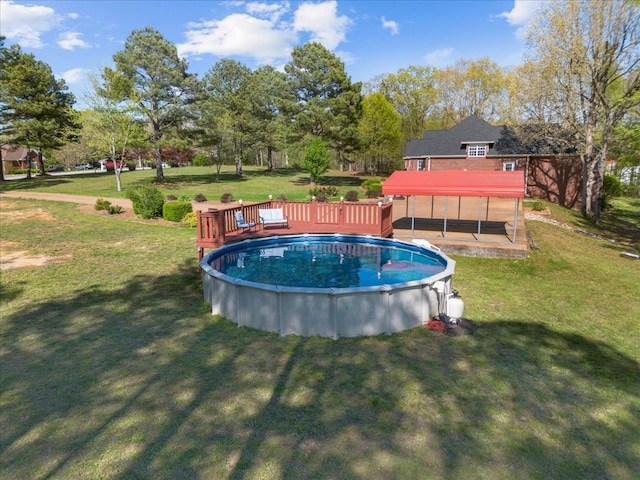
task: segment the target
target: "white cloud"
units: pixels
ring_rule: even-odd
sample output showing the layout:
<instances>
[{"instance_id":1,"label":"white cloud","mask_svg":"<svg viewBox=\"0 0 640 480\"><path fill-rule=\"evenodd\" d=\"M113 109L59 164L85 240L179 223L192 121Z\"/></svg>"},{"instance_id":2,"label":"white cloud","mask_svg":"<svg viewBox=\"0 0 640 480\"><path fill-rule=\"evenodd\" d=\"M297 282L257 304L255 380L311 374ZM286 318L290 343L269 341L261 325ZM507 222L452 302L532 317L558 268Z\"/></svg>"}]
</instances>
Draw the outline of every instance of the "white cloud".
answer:
<instances>
[{"instance_id":1,"label":"white cloud","mask_svg":"<svg viewBox=\"0 0 640 480\"><path fill-rule=\"evenodd\" d=\"M191 54L211 54L219 56L227 56L236 55L252 57L262 63L268 63L275 59L288 56L291 50L291 45L295 40L295 33L289 30L277 29L272 21L260 19L246 14L232 14L221 20L215 20L189 25L190 30L186 32L187 42L176 46L181 57Z\"/></svg>"},{"instance_id":2,"label":"white cloud","mask_svg":"<svg viewBox=\"0 0 640 480\"><path fill-rule=\"evenodd\" d=\"M454 48L450 48L438 49L431 52L425 55L424 59L427 64L435 66L442 66L446 65L451 58L454 52Z\"/></svg>"},{"instance_id":3,"label":"white cloud","mask_svg":"<svg viewBox=\"0 0 640 480\"><path fill-rule=\"evenodd\" d=\"M87 48L91 47L81 38L83 34L79 32L65 32L59 35L57 43L63 49L72 51L78 48Z\"/></svg>"},{"instance_id":4,"label":"white cloud","mask_svg":"<svg viewBox=\"0 0 640 480\"><path fill-rule=\"evenodd\" d=\"M524 38L530 22L538 10L544 2L540 0L514 0L514 6L512 10L501 13L497 16L504 19L511 25L517 27L515 34L517 38Z\"/></svg>"},{"instance_id":5,"label":"white cloud","mask_svg":"<svg viewBox=\"0 0 640 480\"><path fill-rule=\"evenodd\" d=\"M183 56L209 54L220 56L242 56L251 58L262 64L277 64L290 57L291 51L298 42L300 33L308 33L311 40L321 43L328 49L332 50L345 40L346 32L351 23L349 17L337 15L337 1L330 0L319 3L311 3L307 2L300 4L289 19L284 16L290 13L290 4L286 1L277 3L257 2L250 2L244 5L246 13L233 13L221 19L210 20L189 24L185 34L186 42L177 45L179 55Z\"/></svg>"},{"instance_id":6,"label":"white cloud","mask_svg":"<svg viewBox=\"0 0 640 480\"><path fill-rule=\"evenodd\" d=\"M337 16L337 1L332 0L319 3L304 3L299 6L294 15L293 27L295 31L302 32L309 32L312 40L320 43L329 50L335 49L339 44L345 40L348 27L351 25L351 20L346 16Z\"/></svg>"},{"instance_id":7,"label":"white cloud","mask_svg":"<svg viewBox=\"0 0 640 480\"><path fill-rule=\"evenodd\" d=\"M390 34L395 35L399 33L399 25L396 21L388 20L387 21L385 17L382 17L382 28L387 29L392 33Z\"/></svg>"},{"instance_id":8,"label":"white cloud","mask_svg":"<svg viewBox=\"0 0 640 480\"><path fill-rule=\"evenodd\" d=\"M273 21L276 21L289 10L289 2L277 3L268 3L250 2L246 4L246 11L250 14L269 18Z\"/></svg>"},{"instance_id":9,"label":"white cloud","mask_svg":"<svg viewBox=\"0 0 640 480\"><path fill-rule=\"evenodd\" d=\"M15 4L12 0L2 0L0 3L0 13L2 20L2 33L7 39L15 42L23 47L34 48L41 48L44 44L40 36L53 29L61 23L62 19L52 8L44 6Z\"/></svg>"},{"instance_id":10,"label":"white cloud","mask_svg":"<svg viewBox=\"0 0 640 480\"><path fill-rule=\"evenodd\" d=\"M87 72L86 69L79 68L75 68L65 72L60 76L64 79L67 84L74 84L82 82L86 77Z\"/></svg>"}]
</instances>

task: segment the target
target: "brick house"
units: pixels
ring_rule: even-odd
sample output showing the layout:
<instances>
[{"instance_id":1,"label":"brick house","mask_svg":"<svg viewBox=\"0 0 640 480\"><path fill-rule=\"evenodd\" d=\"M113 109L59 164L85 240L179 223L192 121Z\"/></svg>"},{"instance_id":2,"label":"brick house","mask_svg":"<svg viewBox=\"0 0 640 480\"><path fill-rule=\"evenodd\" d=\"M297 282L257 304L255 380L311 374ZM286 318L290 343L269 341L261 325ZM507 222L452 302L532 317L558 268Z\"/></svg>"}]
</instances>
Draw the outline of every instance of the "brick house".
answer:
<instances>
[{"instance_id":1,"label":"brick house","mask_svg":"<svg viewBox=\"0 0 640 480\"><path fill-rule=\"evenodd\" d=\"M1 145L2 167L3 174L8 174L13 169L27 169L29 165L30 161L33 169L35 169L35 163L38 159L38 152L34 150L10 145Z\"/></svg>"},{"instance_id":2,"label":"brick house","mask_svg":"<svg viewBox=\"0 0 640 480\"><path fill-rule=\"evenodd\" d=\"M525 147L514 138L513 130L504 125L494 126L479 118L471 116L447 130L426 130L421 138L412 140L407 144L403 158L406 171L464 170L525 171L527 196L551 201L572 208L579 206L581 199L582 177L582 165L579 157L574 154L553 152L548 143L543 140L538 145Z\"/></svg>"}]
</instances>

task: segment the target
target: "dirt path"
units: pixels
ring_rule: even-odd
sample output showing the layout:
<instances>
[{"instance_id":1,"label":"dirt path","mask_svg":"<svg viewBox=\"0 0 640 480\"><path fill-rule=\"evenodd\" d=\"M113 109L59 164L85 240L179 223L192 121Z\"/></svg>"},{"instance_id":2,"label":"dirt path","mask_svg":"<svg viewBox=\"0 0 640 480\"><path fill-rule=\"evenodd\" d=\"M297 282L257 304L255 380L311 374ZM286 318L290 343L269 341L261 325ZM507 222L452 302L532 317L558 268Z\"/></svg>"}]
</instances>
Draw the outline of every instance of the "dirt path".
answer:
<instances>
[{"instance_id":1,"label":"dirt path","mask_svg":"<svg viewBox=\"0 0 640 480\"><path fill-rule=\"evenodd\" d=\"M7 191L5 192L0 192L0 201L4 198L17 198L36 199L52 201L58 201L74 203L86 205L94 205L99 198L109 201L114 205L118 205L124 208L132 208L131 200L119 198L111 198L87 196L67 194L24 191Z\"/></svg>"}]
</instances>

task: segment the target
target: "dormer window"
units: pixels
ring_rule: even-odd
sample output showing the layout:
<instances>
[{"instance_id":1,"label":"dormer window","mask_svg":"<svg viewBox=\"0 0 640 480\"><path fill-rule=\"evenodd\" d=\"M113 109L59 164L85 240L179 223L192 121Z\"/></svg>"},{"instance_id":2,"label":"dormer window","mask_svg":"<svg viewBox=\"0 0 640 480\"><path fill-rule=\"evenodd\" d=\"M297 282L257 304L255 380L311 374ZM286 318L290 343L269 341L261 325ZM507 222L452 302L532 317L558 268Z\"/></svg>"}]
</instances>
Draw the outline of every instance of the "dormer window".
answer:
<instances>
[{"instance_id":1,"label":"dormer window","mask_svg":"<svg viewBox=\"0 0 640 480\"><path fill-rule=\"evenodd\" d=\"M486 157L486 149L487 149L486 145L469 145L468 148L468 157Z\"/></svg>"}]
</instances>

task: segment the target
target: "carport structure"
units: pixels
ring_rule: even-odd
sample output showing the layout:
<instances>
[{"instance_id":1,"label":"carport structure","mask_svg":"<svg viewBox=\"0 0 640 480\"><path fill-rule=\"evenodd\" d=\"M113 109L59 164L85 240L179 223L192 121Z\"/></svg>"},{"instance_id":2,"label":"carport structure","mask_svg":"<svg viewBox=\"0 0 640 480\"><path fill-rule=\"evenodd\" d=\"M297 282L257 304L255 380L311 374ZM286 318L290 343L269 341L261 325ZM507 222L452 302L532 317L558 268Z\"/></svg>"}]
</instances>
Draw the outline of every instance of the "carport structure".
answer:
<instances>
[{"instance_id":1,"label":"carport structure","mask_svg":"<svg viewBox=\"0 0 640 480\"><path fill-rule=\"evenodd\" d=\"M411 236L415 236L416 224L416 197L431 197L431 212L430 219L432 227L436 225L442 234L442 238L447 239L448 228L469 230L475 240L479 242L483 232L498 226L504 230L507 242L516 243L520 199L525 196L525 177L523 171L477 171L472 170L460 171L440 170L442 171L396 171L383 183L382 194L389 197L401 196L412 197L411 228ZM507 221L498 222L489 220L491 198L514 199L513 220L511 238L506 233ZM444 199L442 218L438 217L434 218L434 203L439 196ZM478 197L477 208L462 208L462 197ZM449 197L457 197L457 206L450 207ZM409 200L407 200L405 217L409 217ZM427 219L421 218L423 224L428 223ZM483 198L487 199L484 206Z\"/></svg>"}]
</instances>

